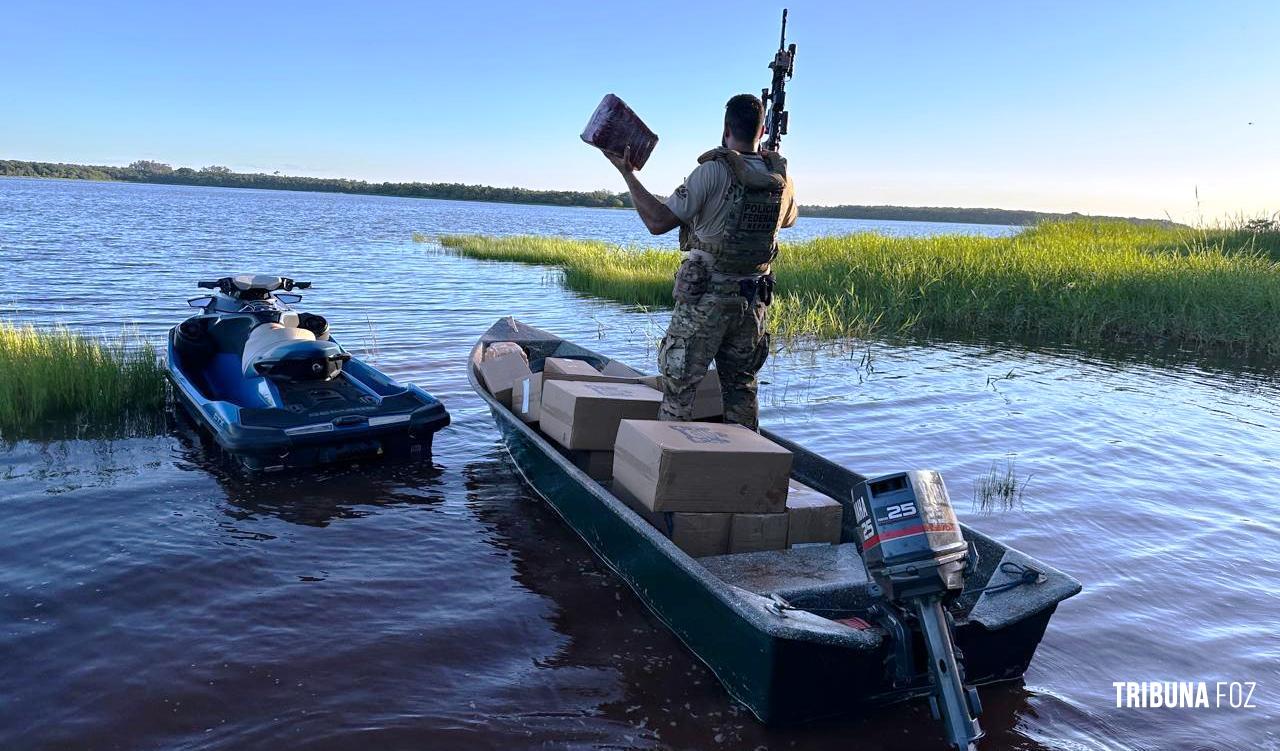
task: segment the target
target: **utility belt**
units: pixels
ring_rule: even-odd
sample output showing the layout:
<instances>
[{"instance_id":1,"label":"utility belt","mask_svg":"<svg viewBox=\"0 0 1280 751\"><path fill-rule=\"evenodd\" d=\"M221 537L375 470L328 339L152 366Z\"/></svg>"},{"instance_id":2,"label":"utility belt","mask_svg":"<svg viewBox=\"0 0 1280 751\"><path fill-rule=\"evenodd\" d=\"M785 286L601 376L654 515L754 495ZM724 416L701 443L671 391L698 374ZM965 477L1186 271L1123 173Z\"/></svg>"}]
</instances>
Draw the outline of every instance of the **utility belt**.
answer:
<instances>
[{"instance_id":1,"label":"utility belt","mask_svg":"<svg viewBox=\"0 0 1280 751\"><path fill-rule=\"evenodd\" d=\"M758 302L768 305L772 302L775 283L772 273L753 275L731 275L713 271L714 258L703 250L691 250L676 272L673 296L677 302L695 304L706 294L735 295L743 297L751 304Z\"/></svg>"},{"instance_id":2,"label":"utility belt","mask_svg":"<svg viewBox=\"0 0 1280 751\"><path fill-rule=\"evenodd\" d=\"M713 273L708 283L708 291L719 294L732 295L738 295L747 299L750 304L759 301L768 306L772 302L775 279L772 273L765 274L753 277L716 280L717 274Z\"/></svg>"}]
</instances>

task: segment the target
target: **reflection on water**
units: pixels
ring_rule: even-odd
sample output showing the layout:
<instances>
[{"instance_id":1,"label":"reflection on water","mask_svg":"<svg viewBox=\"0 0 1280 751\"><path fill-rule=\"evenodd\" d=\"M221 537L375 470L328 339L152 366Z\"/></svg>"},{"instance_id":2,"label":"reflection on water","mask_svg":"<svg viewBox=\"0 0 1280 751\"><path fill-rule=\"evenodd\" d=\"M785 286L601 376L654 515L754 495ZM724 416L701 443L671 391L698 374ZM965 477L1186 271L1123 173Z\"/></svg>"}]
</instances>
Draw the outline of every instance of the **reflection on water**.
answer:
<instances>
[{"instance_id":1,"label":"reflection on water","mask_svg":"<svg viewBox=\"0 0 1280 751\"><path fill-rule=\"evenodd\" d=\"M926 748L937 732L925 706L894 707L869 718L766 731L724 695L715 680L521 482L510 466L485 408L469 391L462 363L472 342L499 314L510 313L650 370L666 316L569 294L543 269L457 258L411 243L411 231L549 231L630 242L640 226L627 212L470 204L355 196L0 180L0 302L7 314L112 330L130 321L154 338L183 316L193 279L245 269L285 273L317 282L307 301L353 349L375 349L378 364L398 379L419 382L445 400L453 416L430 465L369 465L246 481L181 426L118 440L58 435L0 445L0 748L479 748L549 746L748 748ZM985 749L1275 748L1274 693L1280 682L1280 639L1272 629L1280 599L1280 518L1273 487L1280 446L1280 385L1268 371L1128 352L1099 356L1016 346L861 344L774 356L764 370L763 420L778 431L864 473L925 466L943 470L955 498L968 498L994 462L1011 460L1030 481L1021 507L985 515L958 504L965 520L1082 579L1086 591L1061 607L1023 685L983 689ZM1259 681L1259 711L1115 709L1115 680Z\"/></svg>"}]
</instances>

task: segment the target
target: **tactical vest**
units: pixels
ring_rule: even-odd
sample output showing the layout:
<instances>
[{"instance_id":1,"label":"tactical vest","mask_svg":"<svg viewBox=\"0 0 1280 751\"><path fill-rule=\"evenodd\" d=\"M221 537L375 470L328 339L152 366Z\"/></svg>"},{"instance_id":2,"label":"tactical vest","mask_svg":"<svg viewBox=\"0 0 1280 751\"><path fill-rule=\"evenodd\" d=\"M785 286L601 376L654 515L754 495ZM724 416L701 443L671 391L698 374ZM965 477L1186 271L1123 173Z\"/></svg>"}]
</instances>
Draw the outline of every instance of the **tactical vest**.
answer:
<instances>
[{"instance_id":1,"label":"tactical vest","mask_svg":"<svg viewBox=\"0 0 1280 751\"><path fill-rule=\"evenodd\" d=\"M718 242L705 242L697 238L689 226L682 224L680 236L681 251L701 250L714 258L714 271L734 275L752 275L768 273L770 264L777 255L777 234L791 197L791 186L786 177L786 161L776 152L761 152L768 171L764 173L749 167L739 152L725 148L718 148L707 152L698 158L699 164L712 160L719 160L729 168L731 183L727 198L730 207L726 219L723 234Z\"/></svg>"}]
</instances>

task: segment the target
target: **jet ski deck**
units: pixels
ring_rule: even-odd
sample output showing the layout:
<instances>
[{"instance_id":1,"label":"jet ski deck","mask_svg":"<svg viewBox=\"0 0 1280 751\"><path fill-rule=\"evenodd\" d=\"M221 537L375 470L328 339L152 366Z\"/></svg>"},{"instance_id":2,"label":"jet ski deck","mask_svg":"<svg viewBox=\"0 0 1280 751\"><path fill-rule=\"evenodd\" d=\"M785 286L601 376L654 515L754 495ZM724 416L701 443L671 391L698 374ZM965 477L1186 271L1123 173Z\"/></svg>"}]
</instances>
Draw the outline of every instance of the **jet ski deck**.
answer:
<instances>
[{"instance_id":1,"label":"jet ski deck","mask_svg":"<svg viewBox=\"0 0 1280 751\"><path fill-rule=\"evenodd\" d=\"M188 301L204 311L169 331L168 372L184 410L228 452L250 470L266 470L383 455L430 457L433 434L449 424L449 416L437 398L413 385L401 385L346 351L329 335L328 324L320 315L293 312L288 306L301 298L285 291L311 285L285 278L243 275L200 284L219 293Z\"/></svg>"}]
</instances>

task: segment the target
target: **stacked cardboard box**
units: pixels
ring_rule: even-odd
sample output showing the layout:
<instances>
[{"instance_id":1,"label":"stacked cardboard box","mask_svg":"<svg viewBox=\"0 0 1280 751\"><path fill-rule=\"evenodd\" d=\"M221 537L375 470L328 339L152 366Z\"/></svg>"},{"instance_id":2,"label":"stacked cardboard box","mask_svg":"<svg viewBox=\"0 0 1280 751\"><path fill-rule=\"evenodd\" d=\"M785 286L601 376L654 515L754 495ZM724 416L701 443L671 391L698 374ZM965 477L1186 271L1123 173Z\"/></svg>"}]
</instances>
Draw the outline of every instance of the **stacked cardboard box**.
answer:
<instances>
[{"instance_id":1,"label":"stacked cardboard box","mask_svg":"<svg viewBox=\"0 0 1280 751\"><path fill-rule=\"evenodd\" d=\"M735 514L725 513L653 512L624 490L620 491L615 487L615 494L640 516L670 539L679 548L694 557L720 555L728 552L732 520Z\"/></svg>"},{"instance_id":2,"label":"stacked cardboard box","mask_svg":"<svg viewBox=\"0 0 1280 751\"><path fill-rule=\"evenodd\" d=\"M728 552L735 553L782 549L787 547L789 528L789 515L785 513L737 513L732 515L732 521Z\"/></svg>"},{"instance_id":3,"label":"stacked cardboard box","mask_svg":"<svg viewBox=\"0 0 1280 751\"><path fill-rule=\"evenodd\" d=\"M613 469L613 492L634 508L638 506L656 527L663 529L653 515L673 514L666 526L680 523L702 532L690 547L677 543L688 552L696 548L703 555L786 548L788 532L787 495L792 453L750 430L737 425L623 420L618 430ZM719 534L723 528L728 532L722 539ZM708 517L695 521L694 514ZM676 540L673 528L668 534Z\"/></svg>"},{"instance_id":4,"label":"stacked cardboard box","mask_svg":"<svg viewBox=\"0 0 1280 751\"><path fill-rule=\"evenodd\" d=\"M843 507L833 499L793 480L790 484L786 505L788 520L787 546L814 544L836 544L840 542L843 515Z\"/></svg>"},{"instance_id":5,"label":"stacked cardboard box","mask_svg":"<svg viewBox=\"0 0 1280 751\"><path fill-rule=\"evenodd\" d=\"M583 381L548 380L544 372L540 418L540 426L544 434L567 449L601 451L613 451L619 423L626 419L643 420L656 420L662 397L661 393L641 384Z\"/></svg>"},{"instance_id":6,"label":"stacked cardboard box","mask_svg":"<svg viewBox=\"0 0 1280 751\"><path fill-rule=\"evenodd\" d=\"M517 381L531 375L531 371L523 353L513 352L482 361L477 367L479 376L488 391L500 402L509 408L512 404L512 390Z\"/></svg>"},{"instance_id":7,"label":"stacked cardboard box","mask_svg":"<svg viewBox=\"0 0 1280 751\"><path fill-rule=\"evenodd\" d=\"M610 450L582 450L578 451L570 451L570 457L576 466L584 471L589 477L600 482L609 482L612 478L612 468L614 452Z\"/></svg>"},{"instance_id":8,"label":"stacked cardboard box","mask_svg":"<svg viewBox=\"0 0 1280 751\"><path fill-rule=\"evenodd\" d=\"M696 388L691 418L698 421L709 420L722 417L724 412L723 407L721 384L717 370L713 368L709 370L706 375ZM662 375L653 375L641 378L640 382L662 391Z\"/></svg>"},{"instance_id":9,"label":"stacked cardboard box","mask_svg":"<svg viewBox=\"0 0 1280 751\"><path fill-rule=\"evenodd\" d=\"M631 367L623 363L611 360L610 362L606 363L600 372L605 375L639 379L643 378L643 374Z\"/></svg>"},{"instance_id":10,"label":"stacked cardboard box","mask_svg":"<svg viewBox=\"0 0 1280 751\"><path fill-rule=\"evenodd\" d=\"M610 362L601 372L583 360L553 357L544 359L542 372L525 375L517 380L512 389L511 406L514 413L526 423L538 423L540 419L543 381L556 380L613 383L639 383L640 373L620 363Z\"/></svg>"},{"instance_id":11,"label":"stacked cardboard box","mask_svg":"<svg viewBox=\"0 0 1280 751\"><path fill-rule=\"evenodd\" d=\"M544 380L568 380L594 382L619 383L638 383L640 378L633 375L623 375L620 368L608 368L612 373L606 373L598 370L586 361L576 359L551 357L544 360L543 365L543 374Z\"/></svg>"},{"instance_id":12,"label":"stacked cardboard box","mask_svg":"<svg viewBox=\"0 0 1280 751\"><path fill-rule=\"evenodd\" d=\"M513 412L523 421L527 423L537 423L540 418L542 393L543 373L531 373L516 381L513 386L511 405Z\"/></svg>"},{"instance_id":13,"label":"stacked cardboard box","mask_svg":"<svg viewBox=\"0 0 1280 751\"><path fill-rule=\"evenodd\" d=\"M662 397L659 376L643 377L624 364L609 362L602 372L583 359L545 358L541 373L532 373L511 361L513 354L499 356L481 366L486 385L507 402L524 422L537 423L545 435L565 448L574 464L599 482L613 481L613 492L684 551L694 556L781 549L789 545L839 541L840 504L794 482L788 497L791 453L742 426L703 422L679 423L656 421ZM703 419L720 417L723 413L719 379L713 369L698 387L694 413Z\"/></svg>"},{"instance_id":14,"label":"stacked cardboard box","mask_svg":"<svg viewBox=\"0 0 1280 751\"><path fill-rule=\"evenodd\" d=\"M508 354L514 354L520 357L528 364L528 359L527 354L522 346L516 342L508 341L491 342L484 348L482 360L487 361Z\"/></svg>"}]
</instances>

